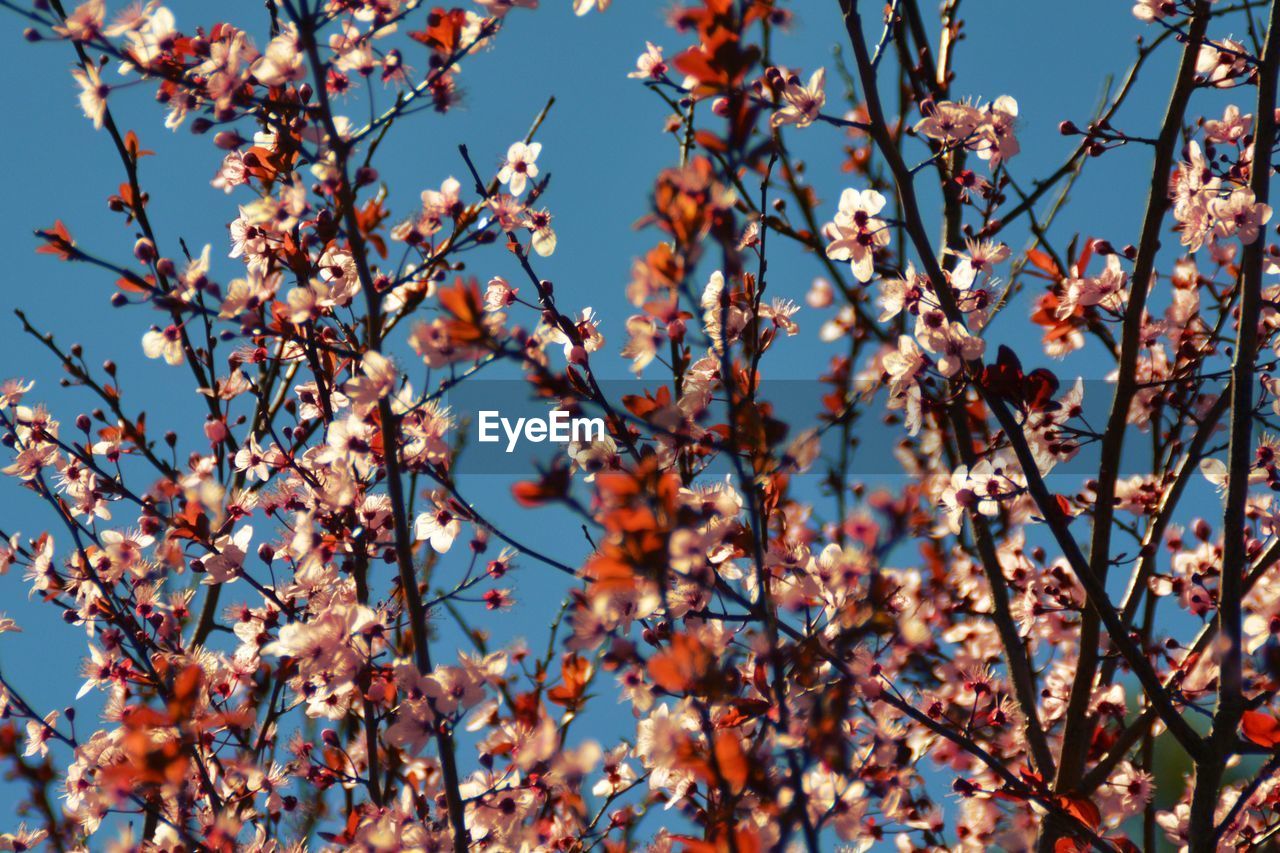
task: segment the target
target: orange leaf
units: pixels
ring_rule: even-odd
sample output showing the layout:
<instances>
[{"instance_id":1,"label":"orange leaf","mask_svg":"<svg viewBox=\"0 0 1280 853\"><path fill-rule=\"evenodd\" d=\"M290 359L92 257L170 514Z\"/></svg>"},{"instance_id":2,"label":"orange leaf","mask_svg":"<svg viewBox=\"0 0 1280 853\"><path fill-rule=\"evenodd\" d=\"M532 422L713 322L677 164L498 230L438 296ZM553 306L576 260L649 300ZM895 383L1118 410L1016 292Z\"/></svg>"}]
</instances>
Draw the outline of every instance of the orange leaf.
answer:
<instances>
[{"instance_id":1,"label":"orange leaf","mask_svg":"<svg viewBox=\"0 0 1280 853\"><path fill-rule=\"evenodd\" d=\"M583 568L583 575L591 580L590 592L594 595L607 595L632 592L637 588L637 572L630 564L614 556L602 553L592 556Z\"/></svg>"},{"instance_id":2,"label":"orange leaf","mask_svg":"<svg viewBox=\"0 0 1280 853\"><path fill-rule=\"evenodd\" d=\"M139 731L155 728L162 728L172 725L173 719L169 716L153 708L143 705L126 706L121 713L121 721L126 730Z\"/></svg>"},{"instance_id":3,"label":"orange leaf","mask_svg":"<svg viewBox=\"0 0 1280 853\"><path fill-rule=\"evenodd\" d=\"M512 486L513 497L521 506L528 507L538 506L564 497L568 493L569 483L569 471L563 466L557 465L542 473L540 480L518 482Z\"/></svg>"},{"instance_id":4,"label":"orange leaf","mask_svg":"<svg viewBox=\"0 0 1280 853\"><path fill-rule=\"evenodd\" d=\"M441 289L439 295L441 307L450 317L446 322L446 330L451 341L458 343L474 343L485 340L489 335L485 322L485 312L482 298L476 279L465 280L460 277L452 287Z\"/></svg>"},{"instance_id":5,"label":"orange leaf","mask_svg":"<svg viewBox=\"0 0 1280 853\"><path fill-rule=\"evenodd\" d=\"M154 155L154 151L148 150L139 150L140 146L139 140L135 132L131 130L126 133L125 140L125 146L127 151L132 155L135 160L141 157Z\"/></svg>"},{"instance_id":6,"label":"orange leaf","mask_svg":"<svg viewBox=\"0 0 1280 853\"><path fill-rule=\"evenodd\" d=\"M653 656L649 661L647 667L650 676L658 686L671 693L679 693L687 691L703 678L713 661L711 653L699 640L686 634L675 634L668 649Z\"/></svg>"},{"instance_id":7,"label":"orange leaf","mask_svg":"<svg viewBox=\"0 0 1280 853\"><path fill-rule=\"evenodd\" d=\"M168 702L169 712L174 720L180 722L189 720L194 712L200 688L203 681L203 670L197 664L191 664L183 669L176 677L174 681L172 698Z\"/></svg>"},{"instance_id":8,"label":"orange leaf","mask_svg":"<svg viewBox=\"0 0 1280 853\"><path fill-rule=\"evenodd\" d=\"M441 8L435 8L429 13L426 30L409 32L410 37L441 53L451 53L461 48L461 35L466 25L466 10L456 8L447 11Z\"/></svg>"},{"instance_id":9,"label":"orange leaf","mask_svg":"<svg viewBox=\"0 0 1280 853\"><path fill-rule=\"evenodd\" d=\"M738 735L731 730L720 730L716 738L715 747L715 755L719 772L734 794L741 793L749 774L749 765Z\"/></svg>"},{"instance_id":10,"label":"orange leaf","mask_svg":"<svg viewBox=\"0 0 1280 853\"><path fill-rule=\"evenodd\" d=\"M39 237L46 241L44 246L37 248L36 252L42 254L53 254L64 260L70 260L74 253L71 250L75 243L64 223L60 220L56 220L54 226L50 229L36 232Z\"/></svg>"},{"instance_id":11,"label":"orange leaf","mask_svg":"<svg viewBox=\"0 0 1280 853\"><path fill-rule=\"evenodd\" d=\"M575 708L580 704L593 669L590 661L571 653L564 656L562 663L562 684L548 691L547 697L550 701L568 708Z\"/></svg>"},{"instance_id":12,"label":"orange leaf","mask_svg":"<svg viewBox=\"0 0 1280 853\"><path fill-rule=\"evenodd\" d=\"M150 291L149 288L128 277L122 277L116 280L116 286L121 290L126 292L141 293L146 293Z\"/></svg>"},{"instance_id":13,"label":"orange leaf","mask_svg":"<svg viewBox=\"0 0 1280 853\"><path fill-rule=\"evenodd\" d=\"M673 840L681 841L683 853L728 853L732 850L742 853L759 853L764 849L758 834L749 828L722 829L718 826L709 840L698 839L691 836L678 835L672 836ZM731 833L733 845L729 844Z\"/></svg>"},{"instance_id":14,"label":"orange leaf","mask_svg":"<svg viewBox=\"0 0 1280 853\"><path fill-rule=\"evenodd\" d=\"M1051 257L1046 253L1037 249L1030 249L1027 253L1027 259L1030 263L1044 272L1056 278L1061 276L1061 274Z\"/></svg>"}]
</instances>

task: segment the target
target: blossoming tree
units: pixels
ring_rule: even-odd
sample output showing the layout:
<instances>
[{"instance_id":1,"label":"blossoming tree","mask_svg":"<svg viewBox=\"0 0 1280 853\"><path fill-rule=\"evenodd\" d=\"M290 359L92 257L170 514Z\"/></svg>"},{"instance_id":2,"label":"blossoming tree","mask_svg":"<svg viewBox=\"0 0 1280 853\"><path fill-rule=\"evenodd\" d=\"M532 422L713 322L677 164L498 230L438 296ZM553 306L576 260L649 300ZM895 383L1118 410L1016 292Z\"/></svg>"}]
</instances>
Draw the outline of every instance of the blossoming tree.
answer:
<instances>
[{"instance_id":1,"label":"blossoming tree","mask_svg":"<svg viewBox=\"0 0 1280 853\"><path fill-rule=\"evenodd\" d=\"M1280 539L1274 355L1280 340L1280 248L1268 241L1280 63L1280 1L1139 0L1131 11L1148 29L1126 78L1092 118L1057 116L1076 148L1058 169L1031 182L1017 178L1019 104L1007 96L960 99L953 67L964 34L959 2L829 0L820 13L843 25L841 50L828 67L781 68L770 58L792 17L782 0L700 0L670 8L670 51L650 42L630 75L668 118L671 166L655 176L646 227L653 244L620 287L635 313L610 319L645 393L613 396L602 383L606 319L566 302L537 267L559 248L546 203L559 204L535 121L493 169L463 145L412 205L378 177L379 145L421 111L450 112L461 68L480 52L501 51L508 15L536 14L537 0L477 0L468 8L427 8L409 0L267 0L261 18L185 29L156 0L109 15L102 1L0 0L26 22L28 40L67 52L85 116L119 158L121 186L109 199L131 246L85 245L62 220L37 232L43 254L98 268L122 317L141 317L141 348L201 399L203 423L156 437L118 371L21 319L93 409L60 424L22 378L0 387L4 471L45 507L49 529L5 534L0 559L85 642L83 695L100 694L100 719L32 705L12 674L0 670L0 757L24 794L3 849L282 850L817 850L830 848L1107 850L1264 848L1280 831ZM464 493L466 417L444 405L447 392L504 363L535 396L606 420L608 436L575 444L514 487L517 502L586 534L591 556L576 562L525 545L507 520ZM154 87L170 129L189 129L217 150L208 203L227 204L228 233L208 236L235 276L218 283L211 255L164 243L152 223L145 142L112 114L123 85ZM779 245L806 252L819 276L806 297L831 351L815 428L771 396L801 309L770 286ZM1093 159L1120 147L1142 168L1147 194L1142 219L1119 233L1051 239L1049 226L1075 216L1068 190ZM566 592L544 648L490 647L483 620L513 603L503 577L516 566L558 578ZM1174 62L1163 120L1152 128L1120 127L1121 108L1155 56ZM1043 353L987 345L987 329L1019 290L1031 294ZM888 490L858 477L858 424L893 431L897 485ZM800 133L846 147L848 186L812 186L793 144ZM608 742L571 725L594 704L621 701L635 719L625 737ZM1111 381L1083 384L1071 365L1087 353L1107 363ZM1158 752L1181 755L1190 773L1156 773ZM457 622L468 648L441 643L437 622ZM1186 494L1213 493L1193 521ZM604 10L609 0L575 0L578 14ZM501 262L521 271L509 280L483 272Z\"/></svg>"}]
</instances>

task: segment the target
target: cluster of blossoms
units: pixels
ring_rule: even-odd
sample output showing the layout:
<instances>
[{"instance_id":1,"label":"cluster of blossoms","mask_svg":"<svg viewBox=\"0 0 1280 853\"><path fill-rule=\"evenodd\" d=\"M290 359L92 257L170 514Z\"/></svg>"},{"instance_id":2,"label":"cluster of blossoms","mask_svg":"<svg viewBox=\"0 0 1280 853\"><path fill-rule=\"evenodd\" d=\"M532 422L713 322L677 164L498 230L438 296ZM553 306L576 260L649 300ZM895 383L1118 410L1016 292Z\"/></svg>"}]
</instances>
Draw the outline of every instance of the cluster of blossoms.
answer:
<instances>
[{"instance_id":1,"label":"cluster of blossoms","mask_svg":"<svg viewBox=\"0 0 1280 853\"><path fill-rule=\"evenodd\" d=\"M1018 113L1017 101L1008 96L1001 96L992 103L979 108L967 103L945 101L924 103L921 107L924 117L915 127L915 132L946 147L961 147L976 154L980 159L988 161L994 167L1016 155L1020 150L1014 129Z\"/></svg>"},{"instance_id":2,"label":"cluster of blossoms","mask_svg":"<svg viewBox=\"0 0 1280 853\"><path fill-rule=\"evenodd\" d=\"M1252 122L1252 115L1240 116L1238 108L1232 107L1223 121L1205 121L1205 136L1210 156L1217 152L1215 143L1232 145L1237 149L1235 158L1215 158L1212 167L1199 143L1192 141L1187 144L1187 161L1181 164L1171 180L1171 194L1174 200L1174 216L1180 227L1182 245L1192 254L1207 246L1215 261L1230 263L1240 245L1248 245L1258 240L1262 228L1271 219L1272 207L1256 200L1253 190L1239 176L1246 173L1253 156L1252 146L1241 146Z\"/></svg>"},{"instance_id":3,"label":"cluster of blossoms","mask_svg":"<svg viewBox=\"0 0 1280 853\"><path fill-rule=\"evenodd\" d=\"M38 232L41 253L110 271L113 307L147 311L140 350L193 384L199 429L157 435L119 367L21 322L94 409L60 420L21 378L0 385L4 473L54 520L47 529L0 538L0 562L86 641L77 694L56 711L29 702L18 670L0 669L0 759L25 797L0 848L187 850L754 850L894 847L902 851L1152 849L1158 834L1191 851L1259 848L1280 832L1280 716L1275 655L1280 629L1280 388L1271 354L1280 352L1280 248L1268 239L1280 52L1280 0L1270 3L1264 48L1216 37L1240 11L1200 0L1136 3L1135 18L1178 36L1144 43L1135 71L1159 47L1181 55L1164 124L1149 139L1116 128L1127 84L1091 123L1060 169L1031 185L1016 180L1018 103L1006 95L979 107L953 94L960 4L942 5L936 54L917 0L888 4L878 44L853 0L831 4L849 37L847 104L837 113L822 66L805 73L769 64L793 17L779 0L700 0L666 12L682 50L647 43L629 76L661 100L674 163L656 175L627 281L620 342L605 346L614 305L574 306L536 267L561 247L545 204L558 151L536 140L550 103L521 140L483 140L491 168L452 148L404 209L373 163L382 139L421 109L446 114L459 101L462 67L501 47L508 15L537 0L476 0L468 10L385 0L270 3L266 41L227 22L187 32L156 2L108 18L101 0L66 11L56 1L27 10L29 40L68 43L85 116L116 148L125 179L107 205L129 230L124 260L78 240L62 221ZM555 532L555 552L532 546L512 517L467 494L467 413L446 406L446 392L504 363L536 399L601 417L606 435L575 439L513 486L512 499ZM120 88L154 86L168 126L208 138L206 179L230 226L197 255L161 240L150 218L145 148L120 122ZM1151 152L1151 199L1131 243L1065 230L1066 189L1111 150ZM514 639L484 620L519 607L512 572L558 602L547 638ZM786 359L810 360L801 324L827 356L812 412L784 398L773 379ZM841 137L847 189L818 186L790 141L800 132ZM1203 89L1229 89L1239 102L1182 139ZM1027 291L1043 353L1001 333ZM795 266L771 265L780 246L809 256L822 271L799 304ZM610 397L600 367L612 356L645 384L640 393ZM1108 383L1065 382L1067 357L1082 352L1107 366ZM901 114L887 113L877 80L899 81ZM862 442L868 426L892 437L882 460ZM924 219L924 184L941 199L940 229ZM1194 772L1160 771L1174 751ZM607 8L607 0L576 0L575 13ZM1182 240L1160 247L1171 219Z\"/></svg>"}]
</instances>

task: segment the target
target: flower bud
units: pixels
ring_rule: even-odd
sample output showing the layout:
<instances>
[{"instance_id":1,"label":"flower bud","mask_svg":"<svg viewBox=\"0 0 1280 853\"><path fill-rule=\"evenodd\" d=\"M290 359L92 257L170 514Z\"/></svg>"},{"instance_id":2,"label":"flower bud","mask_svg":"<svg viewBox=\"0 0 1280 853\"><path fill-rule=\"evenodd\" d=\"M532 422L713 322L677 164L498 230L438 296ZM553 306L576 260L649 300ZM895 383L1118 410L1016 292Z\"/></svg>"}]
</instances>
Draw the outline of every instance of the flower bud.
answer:
<instances>
[{"instance_id":1,"label":"flower bud","mask_svg":"<svg viewBox=\"0 0 1280 853\"><path fill-rule=\"evenodd\" d=\"M204 426L204 432L211 445L216 446L227 438L228 432L225 422L221 420L207 420Z\"/></svg>"},{"instance_id":2,"label":"flower bud","mask_svg":"<svg viewBox=\"0 0 1280 853\"><path fill-rule=\"evenodd\" d=\"M806 296L806 303L811 307L817 309L830 307L834 301L834 293L831 283L824 278L815 278Z\"/></svg>"},{"instance_id":3,"label":"flower bud","mask_svg":"<svg viewBox=\"0 0 1280 853\"><path fill-rule=\"evenodd\" d=\"M134 255L142 263L147 264L156 259L157 254L155 246L148 238L141 238L136 243L134 249Z\"/></svg>"},{"instance_id":4,"label":"flower bud","mask_svg":"<svg viewBox=\"0 0 1280 853\"><path fill-rule=\"evenodd\" d=\"M214 136L214 145L219 148L225 150L233 150L237 149L247 141L235 131L221 131Z\"/></svg>"}]
</instances>

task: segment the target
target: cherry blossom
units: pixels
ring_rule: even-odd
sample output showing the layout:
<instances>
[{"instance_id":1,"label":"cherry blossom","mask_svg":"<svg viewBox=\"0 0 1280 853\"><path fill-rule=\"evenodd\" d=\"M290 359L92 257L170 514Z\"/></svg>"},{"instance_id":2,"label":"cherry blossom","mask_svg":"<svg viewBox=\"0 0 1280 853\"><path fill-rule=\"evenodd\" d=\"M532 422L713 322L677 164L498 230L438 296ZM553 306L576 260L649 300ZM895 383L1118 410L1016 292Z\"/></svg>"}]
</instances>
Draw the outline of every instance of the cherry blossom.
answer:
<instances>
[{"instance_id":1,"label":"cherry blossom","mask_svg":"<svg viewBox=\"0 0 1280 853\"><path fill-rule=\"evenodd\" d=\"M541 151L541 143L528 143L518 142L512 144L507 152L506 159L498 175L500 181L508 186L512 194L516 196L522 195L530 179L536 177L539 173L536 161Z\"/></svg>"},{"instance_id":2,"label":"cherry blossom","mask_svg":"<svg viewBox=\"0 0 1280 853\"><path fill-rule=\"evenodd\" d=\"M842 192L835 221L824 227L824 234L830 241L826 248L826 257L840 261L849 261L855 278L861 282L869 282L874 273L873 259L876 249L887 245L890 239L887 227L883 221L874 218L884 207L886 200L879 192L870 189L861 191L847 189Z\"/></svg>"},{"instance_id":3,"label":"cherry blossom","mask_svg":"<svg viewBox=\"0 0 1280 853\"><path fill-rule=\"evenodd\" d=\"M807 83L801 84L798 78L791 76L786 77L781 93L784 104L781 109L774 113L770 123L776 127L793 123L798 129L811 125L819 114L826 101L824 89L825 81L825 68L819 68L811 74Z\"/></svg>"},{"instance_id":4,"label":"cherry blossom","mask_svg":"<svg viewBox=\"0 0 1280 853\"><path fill-rule=\"evenodd\" d=\"M659 79L666 74L668 67L663 57L663 49L650 42L646 42L646 50L636 59L636 70L626 76L635 79L645 79L650 78Z\"/></svg>"},{"instance_id":5,"label":"cherry blossom","mask_svg":"<svg viewBox=\"0 0 1280 853\"><path fill-rule=\"evenodd\" d=\"M17 603L0 616L0 644L33 638L32 609L45 608L81 650L31 692L20 660L0 649L0 761L18 802L0 849L69 849L652 850L1133 850L1159 835L1194 852L1264 846L1280 829L1275 649L1280 631L1280 281L1272 208L1280 5L1138 1L1090 14L1090 26L1144 34L1127 77L1090 116L1071 115L1090 68L1053 83L1021 78L979 47L1026 39L978 5L838 2L822 12L761 0L695 0L664 11L632 70L635 33L627 33L587 125L470 66L514 61L510 42L573 44L609 33L575 17L611 4L576 0L557 24L537 0L480 0L470 8L424 7L401 0L270 4L251 15L182 22L156 1L108 13L95 1L22 7L24 34L70 62L84 140L113 158L106 183L49 183L66 217L31 224L53 288L65 261L100 283L102 335L75 344L18 310L19 340L61 377L66 390L17 377L0 384L1 470L29 506L2 526L0 573ZM476 410L461 388L496 408L533 402L604 426L511 462L511 483L477 486ZM602 207L572 174L601 140L593 125L648 100L658 172ZM451 115L458 105L497 110L528 131L500 160L474 155L507 142ZM568 180L551 180L537 164L550 127L571 143ZM807 27L840 46L838 67L821 67L792 33ZM972 89L980 64L1020 99ZM110 341L140 339L144 358L111 360ZM226 226L204 235L188 213L204 205ZM33 77L20 83L54 103L68 90ZM141 93L163 107L148 119L130 106ZM80 214L118 218L118 239ZM1155 87L1161 111L1130 109ZM586 252L596 278L567 274ZM585 233L580 205L600 213Z\"/></svg>"}]
</instances>

